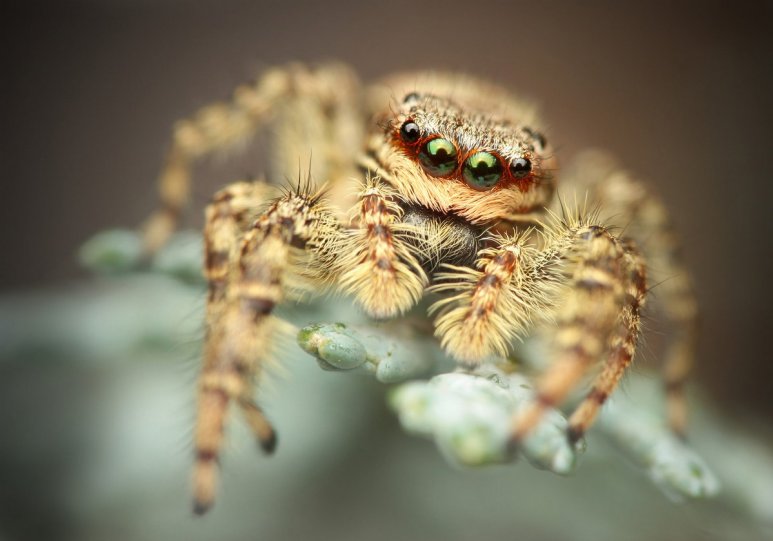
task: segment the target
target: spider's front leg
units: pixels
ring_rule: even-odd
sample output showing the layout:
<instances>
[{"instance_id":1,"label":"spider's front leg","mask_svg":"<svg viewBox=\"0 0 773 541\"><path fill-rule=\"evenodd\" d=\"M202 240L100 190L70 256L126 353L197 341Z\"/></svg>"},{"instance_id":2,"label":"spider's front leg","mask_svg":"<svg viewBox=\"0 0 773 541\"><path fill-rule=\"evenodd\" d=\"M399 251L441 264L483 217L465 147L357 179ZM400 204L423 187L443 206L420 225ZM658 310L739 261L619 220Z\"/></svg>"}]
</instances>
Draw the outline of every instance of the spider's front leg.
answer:
<instances>
[{"instance_id":1,"label":"spider's front leg","mask_svg":"<svg viewBox=\"0 0 773 541\"><path fill-rule=\"evenodd\" d=\"M217 476L217 461L222 444L225 423L230 403L236 402L265 452L272 452L277 441L273 428L253 399L254 384L262 368L272 357L272 338L282 330L282 321L270 315L274 308L285 298L288 286L293 286L292 274L304 270L316 271L316 278L324 278L325 269L329 267L334 244L343 237L337 221L318 195L301 192L290 193L278 199L256 220L249 220L249 213L259 206L269 187L260 183L237 183L218 193L208 209L205 231L206 266L205 271L209 284L203 365L198 384L198 409L195 433L196 456L193 476L194 510L199 515L210 508L214 500Z\"/></svg>"},{"instance_id":2,"label":"spider's front leg","mask_svg":"<svg viewBox=\"0 0 773 541\"><path fill-rule=\"evenodd\" d=\"M595 420L602 406L618 384L634 357L641 328L641 310L646 303L647 281L645 264L634 243L627 238L621 242L624 255L623 259L625 283L625 295L621 312L616 327L612 332L605 363L586 397L578 406L570 417L568 433L570 442L574 443L580 440Z\"/></svg>"},{"instance_id":3,"label":"spider's front leg","mask_svg":"<svg viewBox=\"0 0 773 541\"><path fill-rule=\"evenodd\" d=\"M302 283L330 284L352 294L368 314L377 317L390 317L409 309L420 299L427 279L416 252L418 229L400 222L402 213L388 188L374 179L369 178L354 209L354 229L345 229L324 202L322 191L312 194L307 190L292 192L276 200L245 230L246 212L259 206L257 202L268 187L263 184L238 183L220 192L208 208L205 232L206 254L206 273L209 283L209 298L207 308L207 330L202 371L199 381L199 402L195 440L196 460L194 471L194 511L204 513L213 504L217 474L216 464L222 443L225 420L231 402L237 403L265 452L272 452L277 440L273 428L253 399L254 382L263 366L272 359L272 339L283 323L271 315L274 308Z\"/></svg>"},{"instance_id":4,"label":"spider's front leg","mask_svg":"<svg viewBox=\"0 0 773 541\"><path fill-rule=\"evenodd\" d=\"M362 309L370 316L378 319L394 317L411 309L422 297L429 283L428 276L443 262L467 263L478 250L481 233L479 229L459 220L435 214L421 207L412 206L401 199L392 187L380 181L379 177L368 177L359 194L359 200L350 213L355 227L349 231L345 240L339 247L339 257L336 262L337 287L353 296Z\"/></svg>"},{"instance_id":5,"label":"spider's front leg","mask_svg":"<svg viewBox=\"0 0 773 541\"><path fill-rule=\"evenodd\" d=\"M402 221L403 211L399 205L392 190L376 178L369 177L359 195L359 201L352 211L352 219L358 225L348 236L345 249L341 253L336 266L340 271L338 286L344 291L353 295L360 306L368 315L377 318L387 318L396 316L412 308L421 298L429 280L420 262L421 248L417 248L417 242L421 243L423 231Z\"/></svg>"},{"instance_id":6,"label":"spider's front leg","mask_svg":"<svg viewBox=\"0 0 773 541\"><path fill-rule=\"evenodd\" d=\"M476 365L491 355L505 355L513 338L525 334L536 322L556 327L551 353L550 366L537 383L537 400L513 418L512 437L516 445L534 428L548 408L559 406L599 359L608 356L607 366L599 376L593 390L570 420L570 439L579 438L595 419L599 406L616 385L625 368L632 358L639 332L639 309L643 303L646 290L644 270L632 244L618 239L605 228L588 219L550 224L544 232L544 247L540 250L526 244L529 231L517 237L496 239L496 246L483 251L475 269L456 267L438 275L440 283L432 288L439 292L456 292L455 296L439 301L432 308L441 312L436 322L436 332L448 353L464 365Z\"/></svg>"},{"instance_id":7,"label":"spider's front leg","mask_svg":"<svg viewBox=\"0 0 773 541\"><path fill-rule=\"evenodd\" d=\"M510 238L497 236L492 240L496 246L481 251L476 262L477 269L466 267L446 265L447 271L436 273L434 277L436 282L429 290L443 294L454 294L433 304L429 313L440 312L435 324L436 333L444 349L461 364L471 367L477 366L489 355L507 356L511 341L526 330L533 314L538 314L547 308L544 302L551 287L551 280L542 281L545 291L539 291L533 287L537 283L526 283L528 269L523 264L534 250L525 244L533 230L528 230L523 234Z\"/></svg>"}]
</instances>

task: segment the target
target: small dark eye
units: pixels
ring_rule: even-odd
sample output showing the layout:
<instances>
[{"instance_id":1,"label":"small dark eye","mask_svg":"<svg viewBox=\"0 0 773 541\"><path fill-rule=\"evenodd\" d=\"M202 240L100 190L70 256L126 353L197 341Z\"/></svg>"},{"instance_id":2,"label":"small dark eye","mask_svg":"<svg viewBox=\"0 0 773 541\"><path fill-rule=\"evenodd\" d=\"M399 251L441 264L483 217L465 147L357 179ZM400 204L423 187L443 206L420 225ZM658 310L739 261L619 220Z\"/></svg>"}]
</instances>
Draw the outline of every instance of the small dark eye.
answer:
<instances>
[{"instance_id":1,"label":"small dark eye","mask_svg":"<svg viewBox=\"0 0 773 541\"><path fill-rule=\"evenodd\" d=\"M531 169L531 163L528 159L524 158L517 158L512 162L510 166L510 170L512 174L515 178L524 178L530 173Z\"/></svg>"},{"instance_id":2,"label":"small dark eye","mask_svg":"<svg viewBox=\"0 0 773 541\"><path fill-rule=\"evenodd\" d=\"M419 140L421 134L419 126L411 120L408 120L401 126L400 131L400 136L403 141L407 143L414 143Z\"/></svg>"},{"instance_id":3,"label":"small dark eye","mask_svg":"<svg viewBox=\"0 0 773 541\"><path fill-rule=\"evenodd\" d=\"M446 176L453 172L457 166L457 152L453 143L447 139L441 138L435 138L424 144L418 155L420 163L427 172L434 176Z\"/></svg>"},{"instance_id":4,"label":"small dark eye","mask_svg":"<svg viewBox=\"0 0 773 541\"><path fill-rule=\"evenodd\" d=\"M417 101L420 97L418 93L416 92L412 92L407 94L406 94L404 98L403 99L403 103L407 103L413 101Z\"/></svg>"},{"instance_id":5,"label":"small dark eye","mask_svg":"<svg viewBox=\"0 0 773 541\"><path fill-rule=\"evenodd\" d=\"M547 141L543 134L537 131L535 131L525 126L522 130L528 137L534 139L540 147L540 150L544 150L547 146Z\"/></svg>"},{"instance_id":6,"label":"small dark eye","mask_svg":"<svg viewBox=\"0 0 773 541\"><path fill-rule=\"evenodd\" d=\"M493 154L486 152L477 152L468 158L465 162L463 170L463 175L468 184L477 189L487 189L493 187L501 178L503 169L500 160Z\"/></svg>"}]
</instances>

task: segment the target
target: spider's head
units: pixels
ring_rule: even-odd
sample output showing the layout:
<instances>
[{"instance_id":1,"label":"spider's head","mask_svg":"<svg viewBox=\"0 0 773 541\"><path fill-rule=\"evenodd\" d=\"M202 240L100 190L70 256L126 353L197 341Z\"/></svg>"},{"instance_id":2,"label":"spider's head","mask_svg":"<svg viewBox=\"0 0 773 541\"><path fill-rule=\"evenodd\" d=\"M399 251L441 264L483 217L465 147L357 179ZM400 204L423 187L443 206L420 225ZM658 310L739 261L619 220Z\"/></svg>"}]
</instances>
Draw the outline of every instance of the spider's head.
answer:
<instances>
[{"instance_id":1,"label":"spider's head","mask_svg":"<svg viewBox=\"0 0 773 541\"><path fill-rule=\"evenodd\" d=\"M419 91L408 92L382 119L383 132L375 134L370 142L370 154L377 162L382 175L406 201L439 212L457 215L474 224L486 224L540 210L548 203L553 192L555 161L545 139L534 126L535 116L530 109L513 100L502 103L489 87L479 88L484 95L476 96L472 89L457 86L449 91L452 98Z\"/></svg>"}]
</instances>

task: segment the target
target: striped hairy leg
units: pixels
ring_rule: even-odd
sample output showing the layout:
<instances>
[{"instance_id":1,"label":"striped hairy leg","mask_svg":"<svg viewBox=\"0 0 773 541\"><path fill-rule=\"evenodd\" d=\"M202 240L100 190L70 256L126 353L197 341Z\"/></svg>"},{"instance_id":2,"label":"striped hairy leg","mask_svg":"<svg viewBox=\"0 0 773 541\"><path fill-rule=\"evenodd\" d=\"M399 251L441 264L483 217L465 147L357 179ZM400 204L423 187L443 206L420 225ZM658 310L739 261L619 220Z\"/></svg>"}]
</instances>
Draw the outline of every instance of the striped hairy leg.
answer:
<instances>
[{"instance_id":1,"label":"striped hairy leg","mask_svg":"<svg viewBox=\"0 0 773 541\"><path fill-rule=\"evenodd\" d=\"M534 231L528 230L520 236L498 238L496 246L482 251L476 269L453 267L437 276L439 284L431 288L436 292L457 294L437 302L432 309L440 312L436 322L436 332L447 352L463 365L475 366L491 355L505 355L512 340L527 333L536 324L556 325L549 368L537 381L537 400L513 419L512 436L515 446L535 427L547 408L559 406L607 350L617 327L623 324L626 345L636 344L639 323L626 315L635 311L635 298L625 295L632 288L644 294L644 282L632 284L633 275L630 262L637 259L630 245L619 240L592 217L566 221L555 220L542 230L543 245L540 249L526 243ZM583 418L583 430L594 420Z\"/></svg>"},{"instance_id":2,"label":"striped hairy leg","mask_svg":"<svg viewBox=\"0 0 773 541\"><path fill-rule=\"evenodd\" d=\"M205 228L206 274L209 284L207 311L207 329L198 388L198 409L195 433L195 462L193 474L194 512L202 514L214 503L217 477L217 461L221 450L226 419L231 402L238 406L263 449L270 454L276 445L276 435L271 425L253 399L255 383L261 371L275 356L273 351L274 337L286 324L271 315L274 307L304 281L300 269L325 268L329 263L331 246L340 235L338 223L316 194L305 191L292 192L275 200L257 219L248 220L247 213L262 206L259 201L270 189L264 184L237 183L218 193L207 211L207 223Z\"/></svg>"},{"instance_id":3,"label":"striped hairy leg","mask_svg":"<svg viewBox=\"0 0 773 541\"><path fill-rule=\"evenodd\" d=\"M513 418L512 439L516 446L535 427L547 408L559 406L582 381L589 371L608 351L616 329L621 325L625 326L626 343L634 348L638 338L638 321L624 316L633 311L636 300L646 292L645 283L631 284L633 277L629 264L630 259L628 244L620 241L607 228L597 225L584 225L579 227L569 227L557 238L559 245L569 240L569 250L560 257L565 261L569 273L564 295L554 316L556 328L549 368L537 380L537 398L530 406ZM611 383L609 391L614 389L616 381ZM627 295L630 290L636 291L636 295ZM588 418L586 430L593 420Z\"/></svg>"},{"instance_id":4,"label":"striped hairy leg","mask_svg":"<svg viewBox=\"0 0 773 541\"><path fill-rule=\"evenodd\" d=\"M420 234L416 228L402 222L403 212L396 200L394 191L376 178L369 177L359 194L359 201L352 210L352 222L356 227L351 231L348 241L352 249L342 250L337 266L340 270L339 287L352 295L359 306L369 315L376 318L387 318L396 316L413 307L421 298L429 280L417 257L415 244L408 244L407 237L416 239Z\"/></svg>"},{"instance_id":5,"label":"striped hairy leg","mask_svg":"<svg viewBox=\"0 0 773 541\"><path fill-rule=\"evenodd\" d=\"M628 273L623 310L616 328L613 332L606 361L599 375L595 378L591 390L574 411L569 419L568 437L571 443L575 443L581 439L595 420L601 408L617 386L634 358L641 329L641 309L645 306L647 290L646 286L647 280L644 262L633 242L629 240L623 240L624 266Z\"/></svg>"},{"instance_id":6,"label":"striped hairy leg","mask_svg":"<svg viewBox=\"0 0 773 541\"><path fill-rule=\"evenodd\" d=\"M625 235L635 240L646 263L647 276L652 289L651 303L657 312L661 312L669 323L667 341L663 362L663 375L667 404L668 424L677 435L684 436L687 428L687 410L684 389L695 355L698 310L691 278L681 255L681 246L663 202L644 184L634 179L607 155L597 152L585 152L567 172L566 181L569 189L577 192L579 197L586 196L601 209L603 221L625 229Z\"/></svg>"},{"instance_id":7,"label":"striped hairy leg","mask_svg":"<svg viewBox=\"0 0 773 541\"><path fill-rule=\"evenodd\" d=\"M311 284L317 289L328 285L351 293L369 315L381 318L396 315L412 307L422 295L427 280L418 259L430 257L421 250L422 243L408 244L404 235L443 235L443 239L426 242L435 246L456 243L455 239L442 227L430 228L423 234L399 220L402 216L386 187L371 179L365 184L351 213L353 217L347 229L339 222L336 214L325 202L323 189L312 194L310 185L293 191L273 201L267 209L245 229L245 211L261 206L256 200L272 189L263 183L237 183L218 193L208 209L205 232L207 276L210 286L203 365L199 382L199 404L195 439L196 455L193 479L195 513L202 514L212 506L216 489L217 467L229 405L234 401L241 410L265 452L272 452L277 441L274 430L253 399L255 381L263 367L275 357L272 338L282 329L282 322L271 315L276 305Z\"/></svg>"},{"instance_id":8,"label":"striped hairy leg","mask_svg":"<svg viewBox=\"0 0 773 541\"><path fill-rule=\"evenodd\" d=\"M200 109L189 118L178 121L173 130L172 142L158 180L160 206L144 223L144 247L146 255L151 255L164 245L177 226L190 197L192 167L201 159L217 153L227 153L244 147L262 126L274 122L275 143L272 150L272 177L281 180L296 172L300 164L310 164L314 178L344 178L353 173L355 156L360 147L362 124L358 97L360 85L352 71L340 64L327 64L315 69L298 63L266 71L255 83L238 86L230 101L211 104ZM310 159L313 148L314 162Z\"/></svg>"}]
</instances>

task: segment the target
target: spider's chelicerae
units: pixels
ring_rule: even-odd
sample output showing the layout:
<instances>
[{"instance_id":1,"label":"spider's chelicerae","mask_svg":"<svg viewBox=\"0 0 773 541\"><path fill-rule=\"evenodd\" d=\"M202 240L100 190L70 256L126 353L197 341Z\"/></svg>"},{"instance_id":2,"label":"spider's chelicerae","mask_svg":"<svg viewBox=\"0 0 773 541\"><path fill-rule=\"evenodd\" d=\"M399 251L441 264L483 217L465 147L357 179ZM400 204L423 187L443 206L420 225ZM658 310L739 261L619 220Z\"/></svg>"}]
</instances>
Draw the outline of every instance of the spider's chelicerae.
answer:
<instances>
[{"instance_id":1,"label":"spider's chelicerae","mask_svg":"<svg viewBox=\"0 0 773 541\"><path fill-rule=\"evenodd\" d=\"M285 179L302 163L309 163L309 178L291 190L262 181L235 182L218 192L206 210L204 271L209 284L203 366L198 385L198 411L195 435L194 510L203 513L213 504L225 419L232 404L240 409L265 451L272 452L276 442L275 431L253 398L254 380L272 354L272 339L281 323L271 312L280 303L303 290L333 289L348 294L369 317L392 318L408 312L428 292L436 297L428 313L434 320L434 332L447 354L464 367L474 367L487 358L507 355L512 340L539 331L550 333L551 363L536 382L537 400L511 420L514 446L533 429L546 409L559 404L590 374L594 374L589 392L570 417L568 436L572 442L582 437L632 361L640 331L640 312L647 298L647 283L659 283L658 303L674 330L663 362L670 424L676 432L684 432L685 416L682 386L693 355L695 304L662 204L641 184L598 155L586 155L562 178L560 201L580 201L577 211L553 202L558 176L556 160L534 108L497 87L467 76L426 73L402 74L365 88L345 66L327 65L315 69L293 65L266 72L256 83L238 88L231 102L211 105L177 124L170 153L160 178L163 206L146 224L146 249L152 253L168 239L188 198L191 164L200 157L241 145L269 121L274 127L273 178Z\"/></svg>"}]
</instances>

